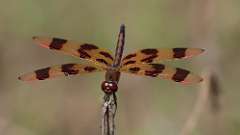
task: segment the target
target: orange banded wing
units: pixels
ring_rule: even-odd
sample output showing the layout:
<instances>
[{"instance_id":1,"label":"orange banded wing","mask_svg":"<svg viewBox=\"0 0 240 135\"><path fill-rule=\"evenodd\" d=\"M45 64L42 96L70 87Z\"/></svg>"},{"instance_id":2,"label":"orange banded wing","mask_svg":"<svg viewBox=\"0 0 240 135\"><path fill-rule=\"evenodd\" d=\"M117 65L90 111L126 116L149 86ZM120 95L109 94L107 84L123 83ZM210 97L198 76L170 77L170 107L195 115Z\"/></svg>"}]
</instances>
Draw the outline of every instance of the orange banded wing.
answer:
<instances>
[{"instance_id":1,"label":"orange banded wing","mask_svg":"<svg viewBox=\"0 0 240 135\"><path fill-rule=\"evenodd\" d=\"M153 77L158 77L164 79L172 80L179 83L185 84L189 84L201 82L203 79L200 77L191 73L188 71L184 69L178 68L171 68L166 66L162 64L130 64L132 65L124 66L121 69L121 71L137 75L141 75Z\"/></svg>"},{"instance_id":2,"label":"orange banded wing","mask_svg":"<svg viewBox=\"0 0 240 135\"><path fill-rule=\"evenodd\" d=\"M37 37L33 37L33 40L41 46L49 49L58 51L70 55L83 59L91 61L101 66L106 68L108 66L112 65L113 61L113 58L110 52L107 50L100 48L97 46L92 44L84 43L74 43L74 42L63 39L57 38L51 38Z\"/></svg>"},{"instance_id":3,"label":"orange banded wing","mask_svg":"<svg viewBox=\"0 0 240 135\"><path fill-rule=\"evenodd\" d=\"M147 49L143 49L138 51L134 53L129 54L123 58L122 65L127 65L137 63L150 63L157 62L162 60L173 59L183 59L190 58L199 54L203 52L205 50L198 48L181 48L163 49L156 49L151 48Z\"/></svg>"},{"instance_id":4,"label":"orange banded wing","mask_svg":"<svg viewBox=\"0 0 240 135\"><path fill-rule=\"evenodd\" d=\"M98 71L100 71L104 70L104 69L94 66L77 64L71 63L69 64L58 65L41 69L37 70L33 72L27 73L23 75L18 78L20 80L26 81L43 80L51 78L54 78L60 76L77 75L77 74L90 73Z\"/></svg>"}]
</instances>

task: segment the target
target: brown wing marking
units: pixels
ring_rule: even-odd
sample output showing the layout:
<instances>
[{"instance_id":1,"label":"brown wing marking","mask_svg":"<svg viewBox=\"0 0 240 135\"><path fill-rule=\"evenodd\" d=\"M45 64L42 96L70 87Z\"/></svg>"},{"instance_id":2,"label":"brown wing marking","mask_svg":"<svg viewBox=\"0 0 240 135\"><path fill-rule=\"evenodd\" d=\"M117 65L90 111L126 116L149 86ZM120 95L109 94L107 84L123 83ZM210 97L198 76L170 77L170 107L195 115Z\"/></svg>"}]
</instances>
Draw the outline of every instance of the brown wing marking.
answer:
<instances>
[{"instance_id":1,"label":"brown wing marking","mask_svg":"<svg viewBox=\"0 0 240 135\"><path fill-rule=\"evenodd\" d=\"M92 44L84 43L77 43L63 39L59 38L51 38L37 37L33 37L33 40L41 46L49 49L58 51L73 56L83 59L91 61L105 67L112 65L113 61L113 58L111 54L108 50L100 48L97 46ZM101 59L100 61L96 59Z\"/></svg>"},{"instance_id":2,"label":"brown wing marking","mask_svg":"<svg viewBox=\"0 0 240 135\"><path fill-rule=\"evenodd\" d=\"M84 65L72 63L71 63L69 64L58 65L41 69L39 69L33 72L27 73L22 75L17 79L24 81L25 81L44 80L57 77L60 76L77 75L77 74L90 73L99 71L103 71L104 69L102 68L90 65Z\"/></svg>"},{"instance_id":3,"label":"brown wing marking","mask_svg":"<svg viewBox=\"0 0 240 135\"><path fill-rule=\"evenodd\" d=\"M162 60L173 59L183 59L190 58L199 54L203 52L205 50L198 48L181 48L163 49L158 49L151 48L147 49L143 49L138 51L134 53L129 54L123 58L122 65L127 65L137 63L150 63L157 62Z\"/></svg>"},{"instance_id":4,"label":"brown wing marking","mask_svg":"<svg viewBox=\"0 0 240 135\"><path fill-rule=\"evenodd\" d=\"M188 84L197 83L202 81L202 78L198 76L191 73L187 70L179 68L173 68L166 66L162 64L133 64L126 66L122 66L121 71L124 72L133 74L138 75L154 77L156 77L164 79L172 80L176 82L184 84Z\"/></svg>"}]
</instances>

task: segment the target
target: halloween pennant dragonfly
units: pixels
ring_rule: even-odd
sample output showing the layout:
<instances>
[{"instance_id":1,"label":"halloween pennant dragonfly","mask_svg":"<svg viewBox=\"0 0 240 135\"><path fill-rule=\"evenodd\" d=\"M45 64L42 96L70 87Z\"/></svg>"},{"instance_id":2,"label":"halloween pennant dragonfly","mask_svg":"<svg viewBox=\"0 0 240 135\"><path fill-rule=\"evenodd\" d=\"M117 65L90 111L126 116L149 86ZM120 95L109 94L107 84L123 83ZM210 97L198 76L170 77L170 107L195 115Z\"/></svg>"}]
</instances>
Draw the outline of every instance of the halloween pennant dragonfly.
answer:
<instances>
[{"instance_id":1,"label":"halloween pennant dragonfly","mask_svg":"<svg viewBox=\"0 0 240 135\"><path fill-rule=\"evenodd\" d=\"M163 64L157 63L164 60L181 59L186 59L198 55L205 50L198 48L183 48L161 49L150 48L146 49L142 49L135 52L129 54L122 58L123 51L125 42L125 26L121 25L115 54L115 58L108 50L100 48L94 44L82 43L77 43L63 39L59 38L55 38L33 37L33 40L38 44L43 47L77 57L78 58L92 62L92 64L88 65L73 63L58 65L37 70L33 72L25 74L19 77L19 79L25 81L44 80L60 76L76 75L85 73L89 73L101 71L105 71L105 81L103 81L101 86L103 91L107 94L115 93L119 87L117 86L120 76L121 72L133 74L138 75L154 77L171 80L183 84L189 84L201 82L203 79L187 70L179 68L172 68Z\"/></svg>"}]
</instances>

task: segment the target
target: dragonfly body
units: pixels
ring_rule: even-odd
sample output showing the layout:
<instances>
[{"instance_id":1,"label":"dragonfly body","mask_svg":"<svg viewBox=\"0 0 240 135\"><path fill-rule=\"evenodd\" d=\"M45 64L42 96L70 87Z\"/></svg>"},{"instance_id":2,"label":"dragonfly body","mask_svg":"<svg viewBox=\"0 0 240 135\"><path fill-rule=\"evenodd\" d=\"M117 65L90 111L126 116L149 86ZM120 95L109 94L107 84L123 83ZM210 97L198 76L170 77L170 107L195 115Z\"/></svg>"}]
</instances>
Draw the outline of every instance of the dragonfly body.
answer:
<instances>
[{"instance_id":1,"label":"dragonfly body","mask_svg":"<svg viewBox=\"0 0 240 135\"><path fill-rule=\"evenodd\" d=\"M102 82L102 90L106 93L110 94L116 92L118 88L118 83L122 72L127 73L138 75L145 76L160 78L169 80L173 80L175 82L183 84L191 84L201 82L202 78L194 74L187 70L179 68L172 68L163 64L158 63L164 60L182 59L186 59L200 54L205 50L198 48L171 48L167 49L157 48L151 48L141 49L133 53L128 54L122 58L125 41L125 26L121 25L116 49L114 57L112 56L111 52L105 49L99 47L93 44L85 43L78 43L59 38L55 38L33 37L33 40L41 46L45 48L53 50L79 58L85 60L92 62L92 64L88 65L83 64L71 63L59 65L48 67L31 72L20 76L19 79L24 81L43 80L60 76L76 75L85 73L89 73L101 71L106 71L105 77L105 81Z\"/></svg>"},{"instance_id":2,"label":"dragonfly body","mask_svg":"<svg viewBox=\"0 0 240 135\"><path fill-rule=\"evenodd\" d=\"M124 48L125 40L125 26L123 25L120 26L120 31L118 37L117 45L115 53L115 57L111 66L109 66L107 71L105 75L105 80L102 84L102 90L106 93L112 93L117 91L118 87L117 85L119 81L121 73L120 70L122 56Z\"/></svg>"}]
</instances>

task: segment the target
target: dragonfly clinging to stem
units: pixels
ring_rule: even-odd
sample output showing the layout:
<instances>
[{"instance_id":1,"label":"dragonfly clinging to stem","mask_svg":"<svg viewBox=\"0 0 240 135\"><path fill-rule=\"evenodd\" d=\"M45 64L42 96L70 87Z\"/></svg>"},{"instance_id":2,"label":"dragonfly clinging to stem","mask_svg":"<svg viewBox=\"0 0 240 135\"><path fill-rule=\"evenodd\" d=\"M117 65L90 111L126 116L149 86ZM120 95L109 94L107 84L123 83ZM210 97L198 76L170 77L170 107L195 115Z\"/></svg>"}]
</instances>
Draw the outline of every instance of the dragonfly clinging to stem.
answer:
<instances>
[{"instance_id":1,"label":"dragonfly clinging to stem","mask_svg":"<svg viewBox=\"0 0 240 135\"><path fill-rule=\"evenodd\" d=\"M70 41L65 39L59 38L48 38L35 36L33 39L36 43L43 47L70 55L79 58L83 60L90 61L91 64L84 64L72 63L57 65L36 70L33 72L27 73L20 76L19 79L25 81L44 80L60 76L78 75L80 74L97 72L101 71L105 71L105 81L102 82L101 87L104 92L105 92L104 101L102 109L103 114L102 125L102 135L114 135L114 117L116 112L117 104L117 99L115 94L118 89L118 83L122 72L127 73L138 75L160 78L174 81L175 82L183 84L191 84L201 82L203 79L187 70L179 68L172 68L163 64L158 63L164 60L183 59L190 58L199 54L205 50L198 48L175 48L167 49L155 48L151 48L141 49L135 52L131 53L127 55L122 58L124 48L125 40L125 26L121 25L116 49L114 58L111 52L106 49L101 48L93 44L87 43L78 43Z\"/></svg>"}]
</instances>

